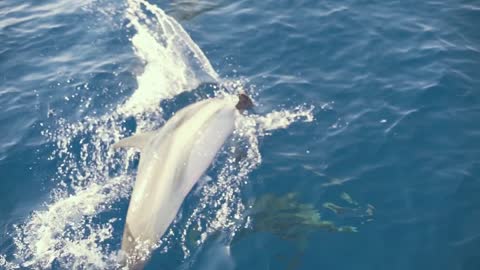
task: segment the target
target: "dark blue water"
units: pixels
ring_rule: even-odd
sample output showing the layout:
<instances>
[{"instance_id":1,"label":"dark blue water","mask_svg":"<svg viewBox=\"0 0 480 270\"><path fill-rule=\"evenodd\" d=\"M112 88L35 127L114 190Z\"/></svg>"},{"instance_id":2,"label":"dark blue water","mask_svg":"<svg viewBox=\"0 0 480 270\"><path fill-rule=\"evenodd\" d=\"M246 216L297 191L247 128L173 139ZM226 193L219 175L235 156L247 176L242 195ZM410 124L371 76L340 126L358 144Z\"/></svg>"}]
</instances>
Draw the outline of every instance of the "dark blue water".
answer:
<instances>
[{"instance_id":1,"label":"dark blue water","mask_svg":"<svg viewBox=\"0 0 480 270\"><path fill-rule=\"evenodd\" d=\"M214 92L216 85L224 85L227 92L248 91L257 103L249 135L240 142L247 149L234 169L224 165L228 151L224 151L187 199L160 248L156 250L146 269L443 269L480 270L480 125L480 31L480 4L475 1L178 1L130 1L2 0L0 10L0 269L112 269L120 245L129 196L136 172L135 157L111 152L109 145L132 132L157 128L175 111ZM335 228L314 225L318 213L321 220L331 221ZM358 232L341 232L341 226L354 226ZM342 207L338 212L328 208L327 202Z\"/></svg>"}]
</instances>

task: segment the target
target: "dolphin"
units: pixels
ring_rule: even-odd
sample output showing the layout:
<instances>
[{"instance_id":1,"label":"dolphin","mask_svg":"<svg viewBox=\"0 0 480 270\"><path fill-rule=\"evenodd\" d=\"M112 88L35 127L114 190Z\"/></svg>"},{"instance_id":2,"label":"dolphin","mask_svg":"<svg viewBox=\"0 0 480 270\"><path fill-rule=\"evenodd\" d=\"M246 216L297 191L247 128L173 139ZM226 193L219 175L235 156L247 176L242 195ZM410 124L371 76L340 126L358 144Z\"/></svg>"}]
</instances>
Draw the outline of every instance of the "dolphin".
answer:
<instances>
[{"instance_id":1,"label":"dolphin","mask_svg":"<svg viewBox=\"0 0 480 270\"><path fill-rule=\"evenodd\" d=\"M113 145L113 148L134 148L140 151L140 158L137 175L129 205L122 240L121 249L127 257L126 264L129 269L143 269L144 264L148 261L151 252L159 242L174 219L183 201L198 180L205 172L228 137L233 133L235 120L243 111L254 105L248 96L242 93L238 96L230 96L207 99L188 106L179 111L158 130L132 136L121 140Z\"/></svg>"}]
</instances>

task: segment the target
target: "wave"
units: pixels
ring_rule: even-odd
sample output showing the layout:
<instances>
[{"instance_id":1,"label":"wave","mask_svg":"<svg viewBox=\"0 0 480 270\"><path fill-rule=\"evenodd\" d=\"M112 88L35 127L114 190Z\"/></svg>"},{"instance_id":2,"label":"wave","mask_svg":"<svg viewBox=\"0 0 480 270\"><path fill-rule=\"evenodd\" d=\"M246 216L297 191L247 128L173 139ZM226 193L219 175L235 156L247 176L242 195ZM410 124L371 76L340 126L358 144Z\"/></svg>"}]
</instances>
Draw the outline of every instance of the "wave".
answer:
<instances>
[{"instance_id":1,"label":"wave","mask_svg":"<svg viewBox=\"0 0 480 270\"><path fill-rule=\"evenodd\" d=\"M109 147L128 133L130 129L125 119L134 118L138 130L146 131L158 128L164 120L160 102L196 88L201 84L211 82L221 85L215 94L231 94L234 88L238 91L244 91L244 82L223 82L201 50L193 41L180 24L158 7L143 0L127 0L125 16L135 32L130 41L136 55L143 63L143 70L136 75L138 87L126 101L104 115L87 117L82 121L70 123L65 119L58 120L56 129L46 129L43 133L56 147L49 159L61 160L56 176L52 179L56 184L50 195L50 199L37 210L33 211L24 222L16 225L10 235L14 250L12 254L0 255L0 265L8 269L30 268L41 269L58 267L68 269L105 269L117 267L117 256L123 224L124 211L120 205L128 200L134 180L135 152L127 152L122 159ZM261 163L258 138L267 135L273 130L287 127L295 121L313 121L313 108L305 105L289 110L275 111L263 116L253 115L242 117L237 123L233 140L246 141L244 157L238 160L238 144L233 143L227 146L222 153L224 162L217 164L215 172L209 176L216 180L201 186L197 206L188 214L185 222L177 220L165 237L162 246L167 250L171 239L180 239L185 259L190 255L192 246L188 243L187 236L194 228L202 233L196 245L200 245L213 233L218 230L228 231L233 235L240 224L245 210L240 194L243 186L248 183L248 174Z\"/></svg>"}]
</instances>

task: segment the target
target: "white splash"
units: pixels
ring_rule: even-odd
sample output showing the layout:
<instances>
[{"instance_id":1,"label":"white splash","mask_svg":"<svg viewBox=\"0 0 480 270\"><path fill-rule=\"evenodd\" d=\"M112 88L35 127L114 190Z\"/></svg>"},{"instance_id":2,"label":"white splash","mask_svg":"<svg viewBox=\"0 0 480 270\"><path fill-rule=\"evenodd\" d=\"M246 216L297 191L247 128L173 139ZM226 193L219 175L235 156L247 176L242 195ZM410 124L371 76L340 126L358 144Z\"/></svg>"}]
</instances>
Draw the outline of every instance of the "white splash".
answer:
<instances>
[{"instance_id":1,"label":"white splash","mask_svg":"<svg viewBox=\"0 0 480 270\"><path fill-rule=\"evenodd\" d=\"M119 111L129 114L139 114L158 109L160 100L171 98L182 92L196 89L202 82L217 82L219 77L204 54L176 20L165 14L163 10L143 0L128 0L127 17L137 32L131 40L137 55L145 64L143 73L137 77L138 88Z\"/></svg>"},{"instance_id":2,"label":"white splash","mask_svg":"<svg viewBox=\"0 0 480 270\"><path fill-rule=\"evenodd\" d=\"M111 209L113 203L117 201L119 197L124 197L130 188L128 180L123 177L116 177L105 183L93 183L79 191L62 197L57 201L47 205L45 210L35 211L27 222L17 227L15 242L17 249L17 257L22 260L21 267L48 268L54 260L56 260L77 270L76 266L94 265L100 268L105 268L109 255L105 253L104 241L112 237L113 229L113 223L117 221L115 217L102 224L95 224L92 220L95 215ZM76 258L72 261L62 261L69 258Z\"/></svg>"},{"instance_id":3,"label":"white splash","mask_svg":"<svg viewBox=\"0 0 480 270\"><path fill-rule=\"evenodd\" d=\"M298 106L291 110L285 110L275 111L271 112L264 116L253 116L254 120L258 125L258 131L262 134L266 134L270 131L278 129L286 128L293 123L298 121L311 122L314 120L313 115L313 106L308 107L305 105L303 106Z\"/></svg>"},{"instance_id":4,"label":"white splash","mask_svg":"<svg viewBox=\"0 0 480 270\"><path fill-rule=\"evenodd\" d=\"M218 76L203 53L178 23L157 7L143 0L127 0L126 16L136 32L132 38L132 45L136 54L144 63L144 69L137 77L138 87L125 103L105 115L89 117L77 123L68 123L64 118L57 122L58 129L45 131L44 135L57 145L49 160L62 161L53 180L59 185L51 192L51 199L38 210L34 211L24 223L17 225L11 235L15 249L14 255L0 255L0 268L15 269L23 268L44 269L56 264L63 269L105 269L116 265L121 233L113 230L125 222L122 217L103 220L98 215L107 214L115 216L121 215L115 205L120 201L128 198L133 184L132 167L133 153L128 152L126 157L120 158L110 149L112 144L127 134L123 123L126 117L134 116L138 129L150 130L159 126L163 119L159 105L160 101L193 89L203 82L220 82ZM198 205L182 224L175 224L165 238L164 247L167 251L171 239L180 238L186 258L189 254L191 245L187 243L186 236L194 227L203 234L197 244L202 244L210 234L220 229L227 229L234 233L243 216L244 208L240 194L242 186L246 184L248 175L261 161L257 137L267 135L270 131L287 127L295 121L313 121L312 108L299 107L292 111L282 110L273 112L264 116L246 116L237 122L234 141L248 141L245 157L238 161L235 143L226 149L224 163L218 165L218 175L212 175L213 180L202 186ZM243 85L233 84L235 89L242 89Z\"/></svg>"}]
</instances>

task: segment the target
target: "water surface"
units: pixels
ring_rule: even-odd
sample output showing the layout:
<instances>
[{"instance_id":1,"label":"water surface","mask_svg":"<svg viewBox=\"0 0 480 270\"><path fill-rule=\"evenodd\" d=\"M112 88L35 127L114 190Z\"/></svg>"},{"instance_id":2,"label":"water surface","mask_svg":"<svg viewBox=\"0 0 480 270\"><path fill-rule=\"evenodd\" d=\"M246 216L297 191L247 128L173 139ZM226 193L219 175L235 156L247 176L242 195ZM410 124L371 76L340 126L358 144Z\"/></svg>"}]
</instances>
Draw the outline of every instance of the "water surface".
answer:
<instances>
[{"instance_id":1,"label":"water surface","mask_svg":"<svg viewBox=\"0 0 480 270\"><path fill-rule=\"evenodd\" d=\"M101 269L113 267L119 247L138 156L133 153L123 155L109 150L112 143L135 132L156 129L178 109L219 92L247 91L256 101L255 115L240 128L245 135L228 143L212 167L184 203L179 215L146 269L451 269L472 270L480 268L479 162L480 76L480 6L474 1L215 1L93 0L89 1L5 0L0 3L0 205L0 269ZM336 225L357 227L355 234L317 227L316 215ZM283 218L285 211L302 217L287 223ZM238 144L245 150L240 159L230 149ZM344 208L333 212L327 202Z\"/></svg>"}]
</instances>

